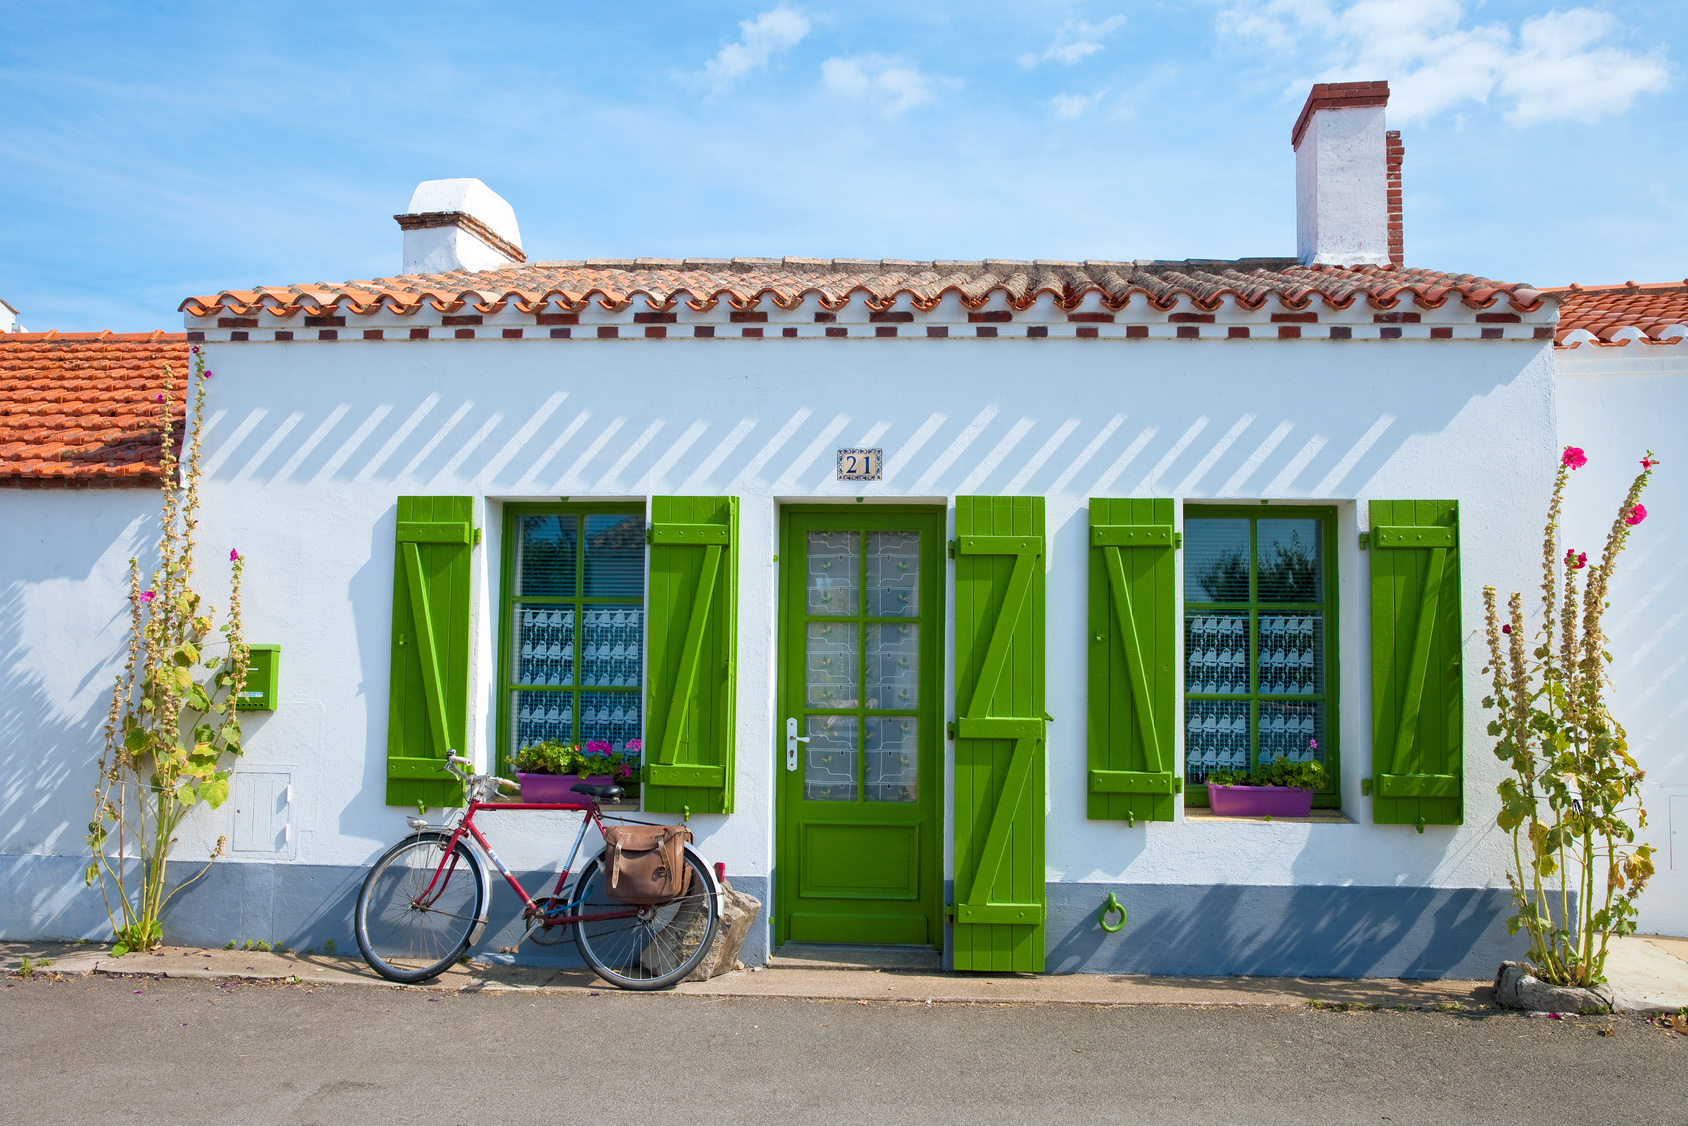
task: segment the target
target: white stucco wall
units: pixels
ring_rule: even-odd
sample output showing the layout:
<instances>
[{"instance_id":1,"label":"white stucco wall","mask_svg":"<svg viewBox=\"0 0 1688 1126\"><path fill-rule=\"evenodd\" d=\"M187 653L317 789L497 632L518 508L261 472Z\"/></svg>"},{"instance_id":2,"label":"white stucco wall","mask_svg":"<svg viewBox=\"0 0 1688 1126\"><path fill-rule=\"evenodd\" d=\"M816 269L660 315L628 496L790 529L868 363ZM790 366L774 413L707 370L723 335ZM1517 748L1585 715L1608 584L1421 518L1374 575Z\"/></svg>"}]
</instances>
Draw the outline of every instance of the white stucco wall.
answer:
<instances>
[{"instance_id":1,"label":"white stucco wall","mask_svg":"<svg viewBox=\"0 0 1688 1126\"><path fill-rule=\"evenodd\" d=\"M287 773L294 784L292 862L362 865L403 832L404 810L383 806L394 502L398 494L475 494L484 510L473 722L484 755L493 732L494 604L502 500L696 493L742 496L737 812L692 819L703 850L737 873L767 875L772 859L777 564L772 561L779 502L854 497L939 500L967 493L1037 494L1048 502L1048 878L1152 883L1335 884L1474 887L1503 885L1503 839L1491 826L1499 764L1487 754L1477 677L1467 690L1466 826L1373 827L1359 780L1370 775L1366 563L1356 538L1367 497L1460 500L1467 669L1480 669L1481 584L1526 586L1557 440L1550 355L1529 341L674 340L517 340L213 344L202 541L208 562L236 547L247 555L247 639L283 646L280 709L248 716L245 770ZM1166 823L1135 826L1084 820L1085 501L1089 495L1268 498L1340 504L1342 794L1353 824ZM7 724L99 723L106 676L88 671L116 649L122 620L121 564L150 533L100 495L6 493L0 499L55 552L5 546ZM7 850L76 852L92 768L69 747L47 796L26 797L20 739L7 738ZM885 481L860 486L833 481L833 451L844 444L885 447ZM497 828L500 854L517 866L549 862L554 844L530 819ZM233 813L198 811L179 855L204 855ZM99 653L52 652L79 629Z\"/></svg>"},{"instance_id":2,"label":"white stucco wall","mask_svg":"<svg viewBox=\"0 0 1688 1126\"><path fill-rule=\"evenodd\" d=\"M1556 353L1561 443L1584 448L1590 462L1573 475L1565 509L1565 541L1596 556L1643 453L1650 447L1662 460L1642 501L1650 515L1635 531L1614 579L1606 629L1611 640L1612 709L1627 731L1631 751L1647 775L1643 796L1650 823L1641 836L1658 848L1656 877L1639 904L1641 931L1688 936L1688 695L1688 471L1688 341L1673 345L1583 346Z\"/></svg>"}]
</instances>

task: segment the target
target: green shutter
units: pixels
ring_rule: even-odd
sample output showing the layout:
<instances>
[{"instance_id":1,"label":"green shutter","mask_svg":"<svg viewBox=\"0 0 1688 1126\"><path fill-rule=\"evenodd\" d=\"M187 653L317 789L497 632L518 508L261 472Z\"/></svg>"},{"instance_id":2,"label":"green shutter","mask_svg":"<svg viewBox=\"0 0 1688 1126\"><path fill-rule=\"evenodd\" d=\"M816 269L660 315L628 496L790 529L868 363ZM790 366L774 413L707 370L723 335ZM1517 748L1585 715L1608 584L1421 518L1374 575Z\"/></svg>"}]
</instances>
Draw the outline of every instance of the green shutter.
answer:
<instances>
[{"instance_id":1,"label":"green shutter","mask_svg":"<svg viewBox=\"0 0 1688 1126\"><path fill-rule=\"evenodd\" d=\"M1462 775L1463 725L1462 643L1457 501L1371 501L1370 530L1373 740L1373 820L1384 824L1463 824Z\"/></svg>"},{"instance_id":2,"label":"green shutter","mask_svg":"<svg viewBox=\"0 0 1688 1126\"><path fill-rule=\"evenodd\" d=\"M732 812L737 602L737 497L653 497L647 604L647 693L644 790L645 810L660 812L725 813Z\"/></svg>"},{"instance_id":3,"label":"green shutter","mask_svg":"<svg viewBox=\"0 0 1688 1126\"><path fill-rule=\"evenodd\" d=\"M462 787L442 770L447 751L466 753L467 703L469 678L473 499L469 497L399 497L397 501L388 735L386 804L393 805L457 806L463 799Z\"/></svg>"},{"instance_id":4,"label":"green shutter","mask_svg":"<svg viewBox=\"0 0 1688 1126\"><path fill-rule=\"evenodd\" d=\"M1043 498L960 497L956 498L956 706L954 794L955 910L953 954L955 970L1038 972L1044 969L1045 868L1044 863L1044 627L1045 555Z\"/></svg>"},{"instance_id":5,"label":"green shutter","mask_svg":"<svg viewBox=\"0 0 1688 1126\"><path fill-rule=\"evenodd\" d=\"M1177 695L1176 642L1179 628L1172 499L1092 499L1089 503L1089 610L1087 812L1088 819L1173 821L1174 795L1183 789L1173 734Z\"/></svg>"}]
</instances>

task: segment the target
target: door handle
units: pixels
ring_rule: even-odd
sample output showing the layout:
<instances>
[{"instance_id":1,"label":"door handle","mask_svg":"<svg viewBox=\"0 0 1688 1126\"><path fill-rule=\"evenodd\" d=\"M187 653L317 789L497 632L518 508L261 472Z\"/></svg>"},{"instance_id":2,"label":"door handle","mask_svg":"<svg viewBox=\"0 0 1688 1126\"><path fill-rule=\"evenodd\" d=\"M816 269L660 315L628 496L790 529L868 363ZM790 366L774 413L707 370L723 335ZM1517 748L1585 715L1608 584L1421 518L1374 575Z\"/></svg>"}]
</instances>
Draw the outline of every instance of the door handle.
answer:
<instances>
[{"instance_id":1,"label":"door handle","mask_svg":"<svg viewBox=\"0 0 1688 1126\"><path fill-rule=\"evenodd\" d=\"M810 737L801 737L797 734L798 728L797 718L791 717L786 720L786 770L795 771L798 766L798 744L810 741Z\"/></svg>"}]
</instances>

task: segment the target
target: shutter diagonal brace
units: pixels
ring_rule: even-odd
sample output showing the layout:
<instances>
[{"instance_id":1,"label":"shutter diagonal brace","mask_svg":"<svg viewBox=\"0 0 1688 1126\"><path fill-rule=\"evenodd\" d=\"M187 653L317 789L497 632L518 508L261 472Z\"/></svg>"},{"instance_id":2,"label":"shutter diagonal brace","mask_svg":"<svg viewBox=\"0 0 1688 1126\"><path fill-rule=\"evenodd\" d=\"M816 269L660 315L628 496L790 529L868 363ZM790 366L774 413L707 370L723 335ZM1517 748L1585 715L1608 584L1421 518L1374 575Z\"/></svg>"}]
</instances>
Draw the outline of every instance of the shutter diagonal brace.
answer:
<instances>
[{"instance_id":1,"label":"shutter diagonal brace","mask_svg":"<svg viewBox=\"0 0 1688 1126\"><path fill-rule=\"evenodd\" d=\"M448 752L455 749L447 746L447 733L436 646L418 546L415 542L404 542L402 546L409 588L413 626L417 635L417 644L435 758L443 759Z\"/></svg>"},{"instance_id":2,"label":"shutter diagonal brace","mask_svg":"<svg viewBox=\"0 0 1688 1126\"><path fill-rule=\"evenodd\" d=\"M676 676L669 714L658 758L659 764L674 765L701 659L701 651L722 550L719 544L706 546L703 562L683 644L681 661Z\"/></svg>"},{"instance_id":3,"label":"shutter diagonal brace","mask_svg":"<svg viewBox=\"0 0 1688 1126\"><path fill-rule=\"evenodd\" d=\"M1431 548L1416 628L1408 682L1402 705L1393 754L1392 769L1387 773L1402 774L1420 773L1416 745L1418 724L1426 681L1442 582L1446 564L1447 548Z\"/></svg>"},{"instance_id":4,"label":"shutter diagonal brace","mask_svg":"<svg viewBox=\"0 0 1688 1126\"><path fill-rule=\"evenodd\" d=\"M1133 702L1145 751L1146 764L1149 771L1156 773L1170 771L1170 765L1163 754L1154 720L1148 685L1147 671L1144 666L1129 589L1124 573L1122 547L1103 547L1119 631L1124 646Z\"/></svg>"},{"instance_id":5,"label":"shutter diagonal brace","mask_svg":"<svg viewBox=\"0 0 1688 1126\"><path fill-rule=\"evenodd\" d=\"M971 883L965 892L957 888L958 922L964 906L984 906L986 901L978 896L988 896L1007 851L1013 808L1020 800L1030 776L1034 748L1041 736L1022 736L1017 739ZM984 720L1006 664L1014 627L1029 596L1035 568L1042 556L1041 551L1016 554L1015 564L969 706L966 720ZM958 733L969 725L958 725ZM1028 918L1027 923L1042 921Z\"/></svg>"}]
</instances>

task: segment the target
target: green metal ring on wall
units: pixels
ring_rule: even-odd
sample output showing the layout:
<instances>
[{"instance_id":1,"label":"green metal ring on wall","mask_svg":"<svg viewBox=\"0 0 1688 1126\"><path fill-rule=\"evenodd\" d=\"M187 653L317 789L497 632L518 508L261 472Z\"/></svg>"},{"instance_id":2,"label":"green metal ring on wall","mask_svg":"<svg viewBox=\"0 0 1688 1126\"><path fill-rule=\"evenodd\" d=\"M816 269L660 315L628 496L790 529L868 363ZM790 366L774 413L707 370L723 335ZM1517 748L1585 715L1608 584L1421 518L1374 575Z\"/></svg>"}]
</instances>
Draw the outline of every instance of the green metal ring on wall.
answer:
<instances>
[{"instance_id":1,"label":"green metal ring on wall","mask_svg":"<svg viewBox=\"0 0 1688 1126\"><path fill-rule=\"evenodd\" d=\"M1098 924L1102 929L1110 933L1115 933L1123 929L1127 920L1127 914L1124 907L1118 901L1115 893L1111 891L1102 906L1097 918ZM1117 911L1119 918L1118 922L1110 925L1107 920L1108 915Z\"/></svg>"}]
</instances>

